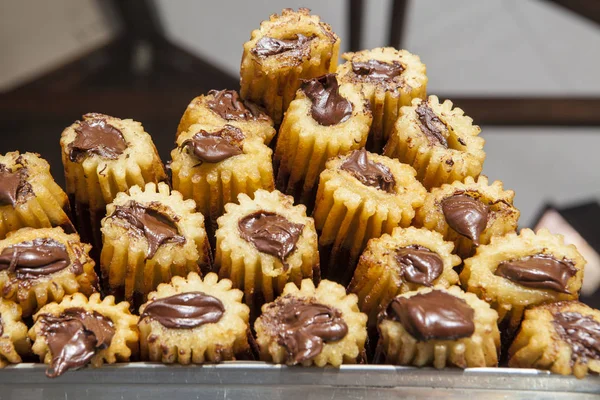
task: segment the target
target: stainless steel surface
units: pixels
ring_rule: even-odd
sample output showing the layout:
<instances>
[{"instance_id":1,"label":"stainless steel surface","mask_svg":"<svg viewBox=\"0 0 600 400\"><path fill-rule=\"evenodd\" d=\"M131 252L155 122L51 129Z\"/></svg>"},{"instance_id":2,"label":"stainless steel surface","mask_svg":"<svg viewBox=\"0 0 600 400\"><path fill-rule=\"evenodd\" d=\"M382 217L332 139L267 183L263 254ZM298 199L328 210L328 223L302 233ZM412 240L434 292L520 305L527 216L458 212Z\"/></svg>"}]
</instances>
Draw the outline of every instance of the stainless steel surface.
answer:
<instances>
[{"instance_id":1,"label":"stainless steel surface","mask_svg":"<svg viewBox=\"0 0 600 400\"><path fill-rule=\"evenodd\" d=\"M45 366L38 364L21 364L0 370L0 400L87 399L124 399L163 400L227 398L259 399L370 399L424 399L437 398L466 400L477 397L481 399L600 399L600 376L590 376L582 380L529 369L486 368L461 370L455 369L442 370L370 365L343 366L339 369L290 367L253 362L229 362L224 364L185 367L146 363L123 364L96 369L90 368L67 373L56 379L49 379L44 376Z\"/></svg>"}]
</instances>

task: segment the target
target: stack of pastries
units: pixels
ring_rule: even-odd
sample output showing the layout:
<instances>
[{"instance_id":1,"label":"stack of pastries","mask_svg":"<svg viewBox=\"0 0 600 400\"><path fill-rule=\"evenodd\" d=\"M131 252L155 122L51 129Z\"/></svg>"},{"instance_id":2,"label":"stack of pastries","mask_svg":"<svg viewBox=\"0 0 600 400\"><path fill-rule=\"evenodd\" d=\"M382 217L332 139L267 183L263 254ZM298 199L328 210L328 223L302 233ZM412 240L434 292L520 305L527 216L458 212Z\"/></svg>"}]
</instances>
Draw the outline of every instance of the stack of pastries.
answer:
<instances>
[{"instance_id":1,"label":"stack of pastries","mask_svg":"<svg viewBox=\"0 0 600 400\"><path fill-rule=\"evenodd\" d=\"M60 140L67 190L54 183L47 163L36 154L12 152L0 157L0 367L18 362L32 353L48 366L49 378L84 366L137 360L184 364L244 360L319 366L364 363L463 368L507 366L545 369L581 377L600 370L600 312L578 302L585 261L574 246L547 231L517 230L519 212L513 204L514 192L481 174L485 155L479 127L460 109L427 93L426 68L419 58L405 50L379 48L342 55L346 62L338 66L340 39L325 22L305 9L287 9L263 22L243 48L239 90L215 89L192 100L179 122L168 176L151 138L140 122L91 112L65 129Z\"/></svg>"}]
</instances>

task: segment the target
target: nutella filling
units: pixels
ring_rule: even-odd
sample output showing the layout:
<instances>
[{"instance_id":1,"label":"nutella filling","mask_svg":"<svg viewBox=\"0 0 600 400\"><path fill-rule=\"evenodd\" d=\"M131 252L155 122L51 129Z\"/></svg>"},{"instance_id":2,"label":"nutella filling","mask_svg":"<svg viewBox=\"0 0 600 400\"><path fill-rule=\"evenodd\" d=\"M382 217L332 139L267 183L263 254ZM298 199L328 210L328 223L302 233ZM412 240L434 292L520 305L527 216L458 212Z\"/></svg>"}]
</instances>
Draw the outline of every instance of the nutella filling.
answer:
<instances>
[{"instance_id":1,"label":"nutella filling","mask_svg":"<svg viewBox=\"0 0 600 400\"><path fill-rule=\"evenodd\" d=\"M75 140L70 144L70 160L73 162L79 162L87 155L95 154L107 159L116 159L128 147L120 130L106 122L106 120L99 118L92 118L86 119L75 128L76 136Z\"/></svg>"},{"instance_id":2,"label":"nutella filling","mask_svg":"<svg viewBox=\"0 0 600 400\"><path fill-rule=\"evenodd\" d=\"M301 88L312 103L311 112L313 119L322 126L329 126L339 124L349 119L352 113L353 108L352 104L339 93L339 86L335 74L327 74L322 76L308 80L302 81Z\"/></svg>"},{"instance_id":3,"label":"nutella filling","mask_svg":"<svg viewBox=\"0 0 600 400\"><path fill-rule=\"evenodd\" d=\"M384 317L401 323L408 333L419 341L438 340L453 340L471 336L475 331L474 316L474 311L464 300L439 290L434 290L428 293L415 295L408 298L404 297L398 297L392 300L384 313Z\"/></svg>"},{"instance_id":4,"label":"nutella filling","mask_svg":"<svg viewBox=\"0 0 600 400\"><path fill-rule=\"evenodd\" d=\"M207 93L214 98L207 100L207 105L210 109L221 117L227 120L260 120L267 121L268 117L258 106L251 102L241 100L238 93L234 90L212 90Z\"/></svg>"},{"instance_id":5,"label":"nutella filling","mask_svg":"<svg viewBox=\"0 0 600 400\"><path fill-rule=\"evenodd\" d=\"M296 245L304 228L303 224L293 223L284 217L275 213L264 211L259 211L248 215L238 221L238 229L242 238L256 247L258 251L277 257L282 262L285 272L289 267L284 259L296 249Z\"/></svg>"},{"instance_id":6,"label":"nutella filling","mask_svg":"<svg viewBox=\"0 0 600 400\"><path fill-rule=\"evenodd\" d=\"M584 316L576 312L558 312L553 315L554 318L553 323L556 331L562 339L569 344L572 350L572 359L586 360L587 359L600 360L600 323L590 316Z\"/></svg>"},{"instance_id":7,"label":"nutella filling","mask_svg":"<svg viewBox=\"0 0 600 400\"><path fill-rule=\"evenodd\" d=\"M68 370L86 366L97 351L109 347L115 334L115 328L113 322L108 318L94 311L90 312L80 308L69 308L57 317L50 315L41 315L41 329L47 342L51 357L50 367L46 372L47 376L53 378L59 376Z\"/></svg>"},{"instance_id":8,"label":"nutella filling","mask_svg":"<svg viewBox=\"0 0 600 400\"><path fill-rule=\"evenodd\" d=\"M442 201L442 210L446 221L450 227L458 233L470 239L477 246L481 245L479 239L481 234L487 227L489 212L489 207L482 202L470 196L463 194L456 194L447 198Z\"/></svg>"},{"instance_id":9,"label":"nutella filling","mask_svg":"<svg viewBox=\"0 0 600 400\"><path fill-rule=\"evenodd\" d=\"M433 281L439 277L443 271L443 260L438 254L425 247L418 245L411 245L406 247L400 248L396 252L396 260L400 267L400 274L403 279L408 282L428 286L432 286Z\"/></svg>"},{"instance_id":10,"label":"nutella filling","mask_svg":"<svg viewBox=\"0 0 600 400\"><path fill-rule=\"evenodd\" d=\"M570 293L567 288L568 280L577 274L577 270L571 260L564 260L560 261L552 256L544 254L539 254L526 257L517 260L505 261L499 264L494 275L502 277L520 285L537 289L544 289L553 290L562 293Z\"/></svg>"},{"instance_id":11,"label":"nutella filling","mask_svg":"<svg viewBox=\"0 0 600 400\"><path fill-rule=\"evenodd\" d=\"M149 318L155 320L165 327L175 329L191 329L209 323L216 323L221 319L225 311L223 303L217 298L202 292L196 291L178 294L168 297L155 300L148 304L140 318Z\"/></svg>"},{"instance_id":12,"label":"nutella filling","mask_svg":"<svg viewBox=\"0 0 600 400\"><path fill-rule=\"evenodd\" d=\"M420 124L421 131L427 136L431 144L436 145L438 144L446 148L448 148L447 138L442 134L447 128L445 124L434 112L424 100L419 105L416 110Z\"/></svg>"},{"instance_id":13,"label":"nutella filling","mask_svg":"<svg viewBox=\"0 0 600 400\"><path fill-rule=\"evenodd\" d=\"M244 135L240 129L230 125L225 125L222 129L215 132L209 132L202 130L191 138L182 143L182 148L188 148L195 158L203 162L210 163L217 163L232 157L243 153L242 148L242 142L244 139Z\"/></svg>"},{"instance_id":14,"label":"nutella filling","mask_svg":"<svg viewBox=\"0 0 600 400\"><path fill-rule=\"evenodd\" d=\"M395 185L395 179L388 167L380 163L369 160L367 151L363 148L362 149L353 151L346 160L342 164L340 168L350 173L364 185L372 187L390 193L394 193Z\"/></svg>"},{"instance_id":15,"label":"nutella filling","mask_svg":"<svg viewBox=\"0 0 600 400\"><path fill-rule=\"evenodd\" d=\"M3 164L0 164L0 206L4 206L9 205L15 207L19 201L25 198L28 194L32 193L32 189L30 183L26 181L27 173L26 168L21 168L13 172Z\"/></svg>"},{"instance_id":16,"label":"nutella filling","mask_svg":"<svg viewBox=\"0 0 600 400\"><path fill-rule=\"evenodd\" d=\"M284 53L294 57L300 55L305 45L311 41L315 36L308 37L298 33L294 39L278 39L270 37L263 37L257 41L255 46L252 50L252 53L257 56L263 58Z\"/></svg>"},{"instance_id":17,"label":"nutella filling","mask_svg":"<svg viewBox=\"0 0 600 400\"><path fill-rule=\"evenodd\" d=\"M404 66L400 63L396 61L391 63L374 60L370 60L366 61L362 61L352 62L352 69L355 75L361 76L365 80L381 81L391 79L401 75L404 70Z\"/></svg>"},{"instance_id":18,"label":"nutella filling","mask_svg":"<svg viewBox=\"0 0 600 400\"><path fill-rule=\"evenodd\" d=\"M70 265L70 259L68 254L64 245L52 239L46 238L39 238L32 241L24 242L7 247L0 254L0 271L7 270L10 272L15 272L18 279L33 279L45 275L49 275L62 270ZM73 264L79 267L79 271L73 271L77 274L82 272L81 267L77 262Z\"/></svg>"},{"instance_id":19,"label":"nutella filling","mask_svg":"<svg viewBox=\"0 0 600 400\"><path fill-rule=\"evenodd\" d=\"M158 211L143 205L134 201L130 201L126 206L117 206L111 217L120 219L124 221L134 230L145 237L148 243L148 247L147 258L152 258L160 246L166 243L185 243L186 239L179 232L176 224L166 215Z\"/></svg>"},{"instance_id":20,"label":"nutella filling","mask_svg":"<svg viewBox=\"0 0 600 400\"><path fill-rule=\"evenodd\" d=\"M343 319L340 311L332 307L322 304L301 299L292 297L277 309L273 328L277 331L277 342L287 350L289 358L295 363L301 363L313 358L321 353L324 343L335 342L344 338L348 332L348 327Z\"/></svg>"}]
</instances>

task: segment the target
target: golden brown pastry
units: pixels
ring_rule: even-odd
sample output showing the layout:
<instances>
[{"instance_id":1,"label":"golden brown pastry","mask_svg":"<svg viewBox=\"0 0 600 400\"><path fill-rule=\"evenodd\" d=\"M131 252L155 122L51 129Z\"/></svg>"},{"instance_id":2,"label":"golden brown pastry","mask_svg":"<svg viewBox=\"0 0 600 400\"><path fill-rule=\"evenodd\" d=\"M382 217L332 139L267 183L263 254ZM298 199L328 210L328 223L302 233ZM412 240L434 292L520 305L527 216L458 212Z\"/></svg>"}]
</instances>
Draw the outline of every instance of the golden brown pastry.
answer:
<instances>
[{"instance_id":1,"label":"golden brown pastry","mask_svg":"<svg viewBox=\"0 0 600 400\"><path fill-rule=\"evenodd\" d=\"M21 308L15 303L7 299L0 298L0 369L10 364L15 364L23 362L21 356L29 353L31 345L27 333L27 326L22 322Z\"/></svg>"}]
</instances>

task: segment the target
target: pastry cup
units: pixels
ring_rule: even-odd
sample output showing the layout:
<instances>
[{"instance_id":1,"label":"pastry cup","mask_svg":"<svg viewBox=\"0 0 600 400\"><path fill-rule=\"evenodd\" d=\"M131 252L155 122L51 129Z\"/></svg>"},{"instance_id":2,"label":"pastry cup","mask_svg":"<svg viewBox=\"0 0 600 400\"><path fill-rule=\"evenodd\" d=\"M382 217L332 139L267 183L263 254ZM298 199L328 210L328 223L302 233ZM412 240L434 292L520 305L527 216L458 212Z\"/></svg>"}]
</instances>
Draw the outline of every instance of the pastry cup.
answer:
<instances>
[{"instance_id":1,"label":"pastry cup","mask_svg":"<svg viewBox=\"0 0 600 400\"><path fill-rule=\"evenodd\" d=\"M15 303L7 299L0 298L0 369L10 364L16 364L22 362L21 356L29 353L31 347L27 334L28 330L26 325L22 322L21 308Z\"/></svg>"},{"instance_id":2,"label":"pastry cup","mask_svg":"<svg viewBox=\"0 0 600 400\"><path fill-rule=\"evenodd\" d=\"M600 332L600 312L576 301L566 301L538 306L525 311L525 315L519 331L509 351L509 367L545 369L561 375L574 375L578 378L584 378L589 372L600 373L600 354L594 346L593 341L598 339L598 332ZM567 330L561 322L567 322Z\"/></svg>"},{"instance_id":3,"label":"pastry cup","mask_svg":"<svg viewBox=\"0 0 600 400\"><path fill-rule=\"evenodd\" d=\"M489 211L487 215L487 222L484 229L479 236L479 241L481 245L489 244L492 236L502 236L516 231L520 214L519 210L513 206L515 192L511 190L504 190L502 181L495 181L490 185L487 177L482 175L476 180L471 177L467 177L464 182L455 181L451 184L445 184L438 188L432 189L425 199L424 205L418 209L415 218L414 225L441 233L445 240L454 242L456 253L463 258L467 258L475 254L476 246L471 238L459 233L449 226L442 204L447 199L455 195L465 195L484 203Z\"/></svg>"},{"instance_id":4,"label":"pastry cup","mask_svg":"<svg viewBox=\"0 0 600 400\"><path fill-rule=\"evenodd\" d=\"M50 364L55 356L50 350L43 328L45 317L49 316L60 317L64 312L75 309L91 313L96 312L111 322L114 328L114 335L108 346L102 349L98 348L89 362L93 367L101 367L104 363L111 364L128 361L133 357L137 356L139 349L139 333L137 327L138 317L129 313L129 303L123 302L116 304L113 296L108 296L101 300L100 293L95 293L88 298L79 292L73 295L67 296L59 303L51 303L42 308L34 317L34 324L29 331L29 336L33 343L32 350L44 364ZM53 371L50 369L46 372L48 376L54 377Z\"/></svg>"},{"instance_id":5,"label":"pastry cup","mask_svg":"<svg viewBox=\"0 0 600 400\"><path fill-rule=\"evenodd\" d=\"M417 172L417 177L428 190L446 183L451 183L455 181L464 181L467 176L477 178L481 172L485 158L484 145L484 139L478 136L481 130L460 108L453 108L452 102L447 100L440 104L437 96L429 96L427 100L414 99L411 106L406 106L401 108L399 117L384 150L386 156L397 158L402 162L413 166ZM434 132L433 136L426 132Z\"/></svg>"},{"instance_id":6,"label":"pastry cup","mask_svg":"<svg viewBox=\"0 0 600 400\"><path fill-rule=\"evenodd\" d=\"M226 279L218 280L217 274L209 273L203 280L197 273L190 273L187 278L179 277L174 277L170 283L159 285L156 291L149 294L147 303L140 308L141 317L138 325L140 332L140 349L141 359L156 362L185 364L229 361L238 358L247 358L251 352L248 340L249 330L249 308L241 302L243 294L240 290L232 289L232 282ZM146 307L156 301L176 295L199 292L217 299L222 303L224 310L222 315L218 321L213 323L207 323L191 328L172 328L164 326L159 320L153 318L151 314L144 314Z\"/></svg>"},{"instance_id":7,"label":"pastry cup","mask_svg":"<svg viewBox=\"0 0 600 400\"><path fill-rule=\"evenodd\" d=\"M398 298L409 298L413 296L426 294L435 291L440 291L464 301L473 311L473 319L474 329L471 335L454 339L439 339L419 340L410 334L406 327L399 321L390 319L382 315L379 325L380 337L376 357L381 363L399 365L409 365L421 367L432 366L439 369L449 367L469 368L478 367L495 367L498 363L498 356L500 345L500 335L497 325L498 314L486 303L473 294L463 292L460 288L455 286L448 288L437 287L431 288L422 288L416 291L401 294ZM445 304L439 304L442 311Z\"/></svg>"},{"instance_id":8,"label":"pastry cup","mask_svg":"<svg viewBox=\"0 0 600 400\"><path fill-rule=\"evenodd\" d=\"M261 138L264 143L268 145L276 134L272 119L266 114L262 108L248 101L243 101L239 96L237 92L233 90L210 90L208 94L199 96L193 99L187 107L180 121L177 131L177 136L186 131L194 124L200 124L220 126L227 124L237 127L250 136Z\"/></svg>"},{"instance_id":9,"label":"pastry cup","mask_svg":"<svg viewBox=\"0 0 600 400\"><path fill-rule=\"evenodd\" d=\"M443 287L447 288L458 283L458 274L452 269L461 263L461 259L457 256L452 254L453 246L451 242L445 242L439 233L411 227L405 229L397 227L393 230L392 234L384 234L380 237L370 240L360 258L352 280L348 288L349 292L355 293L359 299L359 309L369 316L368 326L371 330L376 327L378 314L385 309L390 301L398 295L427 286ZM401 260L399 250L412 247L420 246L436 254L441 262L442 269L436 270L440 265L423 265L430 268L426 270L420 269L415 263L419 261L412 259L416 271L407 271Z\"/></svg>"},{"instance_id":10,"label":"pastry cup","mask_svg":"<svg viewBox=\"0 0 600 400\"><path fill-rule=\"evenodd\" d=\"M262 189L270 191L274 188L273 168L271 159L272 151L260 140L251 137L243 131L237 133L244 136L240 144L242 153L225 159L219 162L203 162L196 157L185 146L186 141L193 138L197 133L203 131L211 133L220 131L229 125L217 126L201 124L194 124L177 138L177 147L171 153L172 161L171 165L173 188L181 193L187 199L192 199L196 202L197 208L207 219L206 225L210 233L214 233L217 227L217 220L225 211L224 206L228 203L236 203L239 194L243 193L252 197L255 191Z\"/></svg>"},{"instance_id":11,"label":"pastry cup","mask_svg":"<svg viewBox=\"0 0 600 400\"><path fill-rule=\"evenodd\" d=\"M293 283L287 284L281 296L277 300L262 307L262 314L255 323L256 337L260 358L263 361L292 365L297 363L306 366L314 365L320 367L328 365L338 367L342 364L353 364L361 362L364 356L364 349L367 336L366 328L367 316L359 311L357 304L357 297L353 294L346 294L344 287L332 281L324 280L316 287L310 279L303 279L299 287ZM340 339L336 341L323 341L321 351L314 356L298 361L286 346L281 344L281 321L281 317L278 313L284 305L292 301L307 304L317 304L326 306L333 310L338 312L338 316L345 324L348 332Z\"/></svg>"},{"instance_id":12,"label":"pastry cup","mask_svg":"<svg viewBox=\"0 0 600 400\"><path fill-rule=\"evenodd\" d=\"M465 261L463 270L460 275L461 282L467 291L475 293L478 297L490 304L499 314L499 321L505 326L509 337L516 331L523 316L525 308L538 305L566 300L577 300L582 283L585 261L574 245L565 245L562 235L553 235L547 229L542 229L535 233L529 229L522 229L519 234L510 233L502 237L492 237L490 244L479 247L475 256ZM560 261L570 261L573 265L574 273L565 283L565 292L525 286L501 276L495 274L501 262L517 260L536 255L550 256Z\"/></svg>"},{"instance_id":13,"label":"pastry cup","mask_svg":"<svg viewBox=\"0 0 600 400\"><path fill-rule=\"evenodd\" d=\"M250 307L251 321L259 314L261 305L272 301L283 292L285 286L289 281L298 284L305 278L316 280L320 278L318 242L313 219L306 216L306 208L302 205L293 206L293 197L284 195L278 191L270 192L259 190L254 193L254 200L244 194L238 195L239 204L230 203L225 206L227 212L217 220L219 227L216 233L217 242L215 260L215 267L220 277L230 279L234 287L243 290L245 303ZM283 260L271 254L261 251L252 243L243 238L240 231L239 224L242 219L257 212L273 213L284 218L290 223L303 225L293 249Z\"/></svg>"},{"instance_id":14,"label":"pastry cup","mask_svg":"<svg viewBox=\"0 0 600 400\"><path fill-rule=\"evenodd\" d=\"M274 14L270 16L269 20L262 22L259 29L253 31L250 40L244 44L244 49L241 64L240 94L243 98L264 106L267 112L272 118L276 125L281 123L284 113L293 99L302 79L308 79L335 71L339 53L340 40L328 24L322 22L318 16L310 14L310 10L300 7L297 12L291 9L284 9L281 15ZM299 34L311 39L296 51L285 51L278 54L263 56L259 55L254 49L259 41L264 38L270 38L280 40L297 39Z\"/></svg>"},{"instance_id":15,"label":"pastry cup","mask_svg":"<svg viewBox=\"0 0 600 400\"><path fill-rule=\"evenodd\" d=\"M296 97L289 107L280 129L274 159L277 172L276 186L280 191L293 196L300 202L311 208L313 204L318 183L319 175L325 168L326 161L333 157L346 154L356 149L364 147L372 119L370 110L364 96L350 84L339 85L339 94L352 105L352 113L349 118L333 125L326 126L319 123L313 118L311 111L313 104L302 89L298 90Z\"/></svg>"},{"instance_id":16,"label":"pastry cup","mask_svg":"<svg viewBox=\"0 0 600 400\"><path fill-rule=\"evenodd\" d=\"M145 132L141 123L128 119L121 119L97 113L90 113L83 116L83 121L77 121L63 131L60 142L62 150L62 158L65 174L67 194L70 196L78 231L85 242L91 243L98 254L101 248L100 222L106 213L106 205L113 201L117 193L126 191L135 184L142 187L147 183L165 181L167 177L163 164L149 134ZM79 135L76 131L86 124L103 124L109 129L114 128L119 131L126 146L120 153L96 154L100 152L73 152L73 144Z\"/></svg>"},{"instance_id":17,"label":"pastry cup","mask_svg":"<svg viewBox=\"0 0 600 400\"><path fill-rule=\"evenodd\" d=\"M418 56L404 50L397 50L391 47L379 48L346 53L342 56L347 62L338 66L337 73L341 82L352 84L360 88L370 103L373 119L367 144L369 151L380 152L390 136L400 110L401 106L410 106L414 98L425 99L428 79L426 73L426 68ZM373 63L384 64L395 69L395 73L385 76L374 77L373 74L369 74L369 62Z\"/></svg>"},{"instance_id":18,"label":"pastry cup","mask_svg":"<svg viewBox=\"0 0 600 400\"><path fill-rule=\"evenodd\" d=\"M98 278L94 269L95 264L89 255L91 245L80 242L78 234L66 234L60 227L35 229L27 227L11 233L4 239L0 241L0 292L4 298L15 302L21 307L24 318L30 316L46 304L55 301L61 301L65 296L80 292L88 296L97 291ZM46 245L52 247L62 247L56 259L45 260L44 249ZM65 263L63 268L44 268L53 263L61 262ZM22 265L19 261L24 252L25 256ZM64 259L65 254L69 259Z\"/></svg>"},{"instance_id":19,"label":"pastry cup","mask_svg":"<svg viewBox=\"0 0 600 400\"><path fill-rule=\"evenodd\" d=\"M358 258L366 246L369 239L376 238L385 233L391 234L395 226L408 227L413 219L416 209L422 205L427 191L415 178L415 172L413 168L390 158L366 152L367 161L382 165L389 170L395 182L390 192L385 191L378 188L365 185L351 173L343 169L342 165L358 152L364 152L364 150L358 150L347 155L330 159L320 177L315 208L313 215L319 236L319 244L324 258L321 263L324 277L347 284L352 276Z\"/></svg>"},{"instance_id":20,"label":"pastry cup","mask_svg":"<svg viewBox=\"0 0 600 400\"><path fill-rule=\"evenodd\" d=\"M143 190L137 186L132 187L128 193L119 193L113 202L107 206L107 215L102 221L103 247L101 255L101 267L105 290L110 294L115 295L118 300L125 300L134 306L142 305L147 294L154 290L161 283L170 281L173 276L186 276L189 272L210 271L211 263L210 247L205 229L203 215L195 211L195 203L191 200L184 200L180 193L170 189L166 183L148 183ZM146 208L152 215L156 214L159 220L163 220L165 225L172 228L173 237L161 242L149 242L147 234L136 228L125 218L119 214L119 209L128 209L132 204Z\"/></svg>"},{"instance_id":21,"label":"pastry cup","mask_svg":"<svg viewBox=\"0 0 600 400\"><path fill-rule=\"evenodd\" d=\"M75 229L70 219L70 208L67 196L60 186L55 182L50 172L50 165L36 153L26 153L20 154L18 151L0 155L0 177L5 182L2 186L0 197L0 239L5 238L8 233L24 227L45 228L59 226L69 233L74 233ZM12 179L14 184L8 184Z\"/></svg>"}]
</instances>

